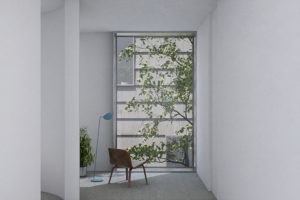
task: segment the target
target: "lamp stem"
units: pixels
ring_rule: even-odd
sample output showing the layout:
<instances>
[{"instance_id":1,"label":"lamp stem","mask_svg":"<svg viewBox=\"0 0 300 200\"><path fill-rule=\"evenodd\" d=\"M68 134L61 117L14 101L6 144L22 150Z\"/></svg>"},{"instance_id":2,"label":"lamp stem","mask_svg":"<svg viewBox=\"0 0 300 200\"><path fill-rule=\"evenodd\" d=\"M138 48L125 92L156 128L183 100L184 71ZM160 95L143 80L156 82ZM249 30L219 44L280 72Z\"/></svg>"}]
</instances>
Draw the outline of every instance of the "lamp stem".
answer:
<instances>
[{"instance_id":1,"label":"lamp stem","mask_svg":"<svg viewBox=\"0 0 300 200\"><path fill-rule=\"evenodd\" d=\"M102 116L99 116L98 127L97 143L96 148L95 160L94 167L94 179L95 177L96 166L97 156L98 146L99 136L100 124Z\"/></svg>"}]
</instances>

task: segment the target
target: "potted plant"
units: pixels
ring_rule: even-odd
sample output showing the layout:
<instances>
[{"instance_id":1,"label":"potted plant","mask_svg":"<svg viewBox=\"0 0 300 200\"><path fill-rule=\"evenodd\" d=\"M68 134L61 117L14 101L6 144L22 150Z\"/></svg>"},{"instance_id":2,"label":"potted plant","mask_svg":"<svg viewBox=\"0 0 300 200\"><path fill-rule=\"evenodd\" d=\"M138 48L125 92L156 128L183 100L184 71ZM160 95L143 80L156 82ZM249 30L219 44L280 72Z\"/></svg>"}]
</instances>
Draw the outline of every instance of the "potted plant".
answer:
<instances>
[{"instance_id":1,"label":"potted plant","mask_svg":"<svg viewBox=\"0 0 300 200\"><path fill-rule=\"evenodd\" d=\"M94 155L92 152L91 139L88 135L87 128L80 128L80 176L86 176L87 172L87 166L89 166L94 160Z\"/></svg>"}]
</instances>

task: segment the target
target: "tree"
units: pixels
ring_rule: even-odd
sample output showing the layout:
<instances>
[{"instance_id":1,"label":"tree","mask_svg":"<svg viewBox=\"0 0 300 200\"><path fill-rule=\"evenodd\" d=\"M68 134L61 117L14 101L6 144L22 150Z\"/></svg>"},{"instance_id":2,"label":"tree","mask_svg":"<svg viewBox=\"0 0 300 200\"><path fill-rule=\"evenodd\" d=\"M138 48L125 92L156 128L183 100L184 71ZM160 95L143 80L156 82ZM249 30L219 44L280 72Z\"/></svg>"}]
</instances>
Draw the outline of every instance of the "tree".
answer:
<instances>
[{"instance_id":1,"label":"tree","mask_svg":"<svg viewBox=\"0 0 300 200\"><path fill-rule=\"evenodd\" d=\"M192 149L193 123L191 119L191 115L193 107L193 99L192 95L193 91L193 59L192 50L183 55L179 46L180 44L191 49L193 45L193 37L160 38L145 37L139 39L133 44L128 46L120 52L119 59L129 61L134 55L137 57L136 62L141 68L137 79L137 83L139 87L139 97L134 97L126 103L125 111L132 112L143 111L148 117L151 122L145 122L143 127L136 133L142 136L143 142L137 145L132 146L127 149L134 159L139 160L143 159L149 162L170 162L179 163L188 166L190 162L189 153L189 149ZM175 131L176 136L167 142L156 142L152 140L157 136L160 135L159 124L167 119L171 124L176 118L180 118L188 123ZM160 60L154 64L151 60L156 60Z\"/></svg>"}]
</instances>

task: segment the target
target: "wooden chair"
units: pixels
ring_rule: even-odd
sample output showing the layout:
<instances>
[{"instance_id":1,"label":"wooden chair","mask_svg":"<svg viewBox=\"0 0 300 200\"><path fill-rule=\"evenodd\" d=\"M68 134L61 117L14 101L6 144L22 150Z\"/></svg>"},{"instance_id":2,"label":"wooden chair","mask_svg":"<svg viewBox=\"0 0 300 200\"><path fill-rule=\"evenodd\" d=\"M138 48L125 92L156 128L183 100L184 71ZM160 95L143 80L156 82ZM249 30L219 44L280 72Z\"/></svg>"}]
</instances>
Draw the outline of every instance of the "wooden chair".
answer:
<instances>
[{"instance_id":1,"label":"wooden chair","mask_svg":"<svg viewBox=\"0 0 300 200\"><path fill-rule=\"evenodd\" d=\"M109 180L109 185L110 183L114 169L117 168L126 168L126 180L128 180L128 187L130 187L131 179L131 174L132 170L141 167L143 167L144 174L145 176L146 184L148 184L148 182L144 165L146 162L147 161L141 162L136 162L132 161L128 152L124 150L118 149L108 148L109 151L110 163L115 166L112 168ZM129 172L128 174L128 170L129 168Z\"/></svg>"}]
</instances>

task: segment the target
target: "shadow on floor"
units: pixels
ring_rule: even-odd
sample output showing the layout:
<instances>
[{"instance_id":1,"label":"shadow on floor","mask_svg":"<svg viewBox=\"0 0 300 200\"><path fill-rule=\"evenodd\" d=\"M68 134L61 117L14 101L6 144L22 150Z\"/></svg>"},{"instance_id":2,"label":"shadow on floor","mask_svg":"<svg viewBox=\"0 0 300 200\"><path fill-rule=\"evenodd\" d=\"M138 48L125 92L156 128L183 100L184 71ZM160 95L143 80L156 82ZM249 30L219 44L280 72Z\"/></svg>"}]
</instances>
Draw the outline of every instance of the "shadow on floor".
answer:
<instances>
[{"instance_id":1,"label":"shadow on floor","mask_svg":"<svg viewBox=\"0 0 300 200\"><path fill-rule=\"evenodd\" d=\"M107 184L99 185L91 187L82 187L80 190L80 200L216 200L211 192L207 191L207 190L202 182L199 178L196 173L170 173L148 178L149 182L149 185L146 185L144 179L133 180L131 184L131 188L128 188L127 182L123 181L117 182L111 184Z\"/></svg>"},{"instance_id":2,"label":"shadow on floor","mask_svg":"<svg viewBox=\"0 0 300 200\"><path fill-rule=\"evenodd\" d=\"M62 200L62 199L52 194L44 192L41 192L41 200Z\"/></svg>"}]
</instances>

